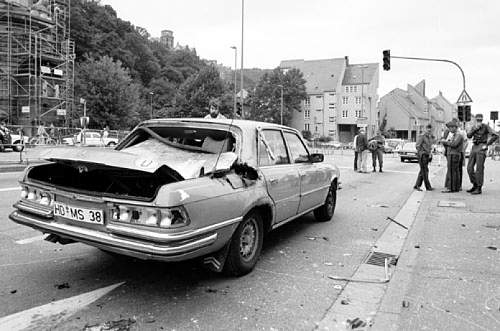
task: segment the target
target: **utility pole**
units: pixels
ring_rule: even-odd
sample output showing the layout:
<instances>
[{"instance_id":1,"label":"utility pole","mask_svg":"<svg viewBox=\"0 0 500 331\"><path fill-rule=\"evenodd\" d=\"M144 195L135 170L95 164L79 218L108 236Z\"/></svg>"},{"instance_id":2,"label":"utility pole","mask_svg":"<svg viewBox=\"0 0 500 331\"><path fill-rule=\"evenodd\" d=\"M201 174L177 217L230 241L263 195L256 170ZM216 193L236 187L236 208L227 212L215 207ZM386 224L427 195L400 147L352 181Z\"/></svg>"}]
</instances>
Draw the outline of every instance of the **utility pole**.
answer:
<instances>
[{"instance_id":1,"label":"utility pole","mask_svg":"<svg viewBox=\"0 0 500 331\"><path fill-rule=\"evenodd\" d=\"M149 92L150 96L150 119L153 119L153 104L152 106L154 92L150 91L152 92Z\"/></svg>"},{"instance_id":2,"label":"utility pole","mask_svg":"<svg viewBox=\"0 0 500 331\"><path fill-rule=\"evenodd\" d=\"M276 85L281 88L280 105L280 124L283 125L283 109L284 105L283 100L283 85L279 84L281 85Z\"/></svg>"}]
</instances>

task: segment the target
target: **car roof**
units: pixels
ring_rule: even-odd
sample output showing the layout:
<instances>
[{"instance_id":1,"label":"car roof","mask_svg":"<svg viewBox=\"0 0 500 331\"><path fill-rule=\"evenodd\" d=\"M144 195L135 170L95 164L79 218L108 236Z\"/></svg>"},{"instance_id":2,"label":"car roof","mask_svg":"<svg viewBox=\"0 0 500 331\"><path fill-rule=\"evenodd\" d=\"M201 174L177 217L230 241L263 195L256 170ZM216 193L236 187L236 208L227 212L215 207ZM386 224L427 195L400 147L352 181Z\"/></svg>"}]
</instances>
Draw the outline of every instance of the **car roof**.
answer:
<instances>
[{"instance_id":1,"label":"car roof","mask_svg":"<svg viewBox=\"0 0 500 331\"><path fill-rule=\"evenodd\" d=\"M296 131L298 130L287 126L281 125L274 123L255 121L250 120L234 119L236 120L228 119L216 119L194 118L162 118L149 120L141 123L145 125L174 122L206 123L214 123L226 125L231 125L239 128L243 130L250 129L254 129L260 127L271 127L291 130Z\"/></svg>"}]
</instances>

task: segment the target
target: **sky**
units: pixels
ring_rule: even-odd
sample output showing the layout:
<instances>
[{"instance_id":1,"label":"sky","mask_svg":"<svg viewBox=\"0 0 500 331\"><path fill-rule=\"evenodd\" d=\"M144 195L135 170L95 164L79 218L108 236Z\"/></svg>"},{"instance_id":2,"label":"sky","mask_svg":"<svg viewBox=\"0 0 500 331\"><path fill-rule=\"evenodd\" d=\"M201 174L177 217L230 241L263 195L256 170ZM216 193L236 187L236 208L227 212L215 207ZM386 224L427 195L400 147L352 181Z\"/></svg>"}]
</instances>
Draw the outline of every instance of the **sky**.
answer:
<instances>
[{"instance_id":1,"label":"sky","mask_svg":"<svg viewBox=\"0 0 500 331\"><path fill-rule=\"evenodd\" d=\"M382 63L382 50L390 49L392 56L419 57L447 59L457 62L465 72L467 93L472 97L472 113L483 113L488 120L491 110L500 110L500 89L497 81L500 77L500 1L496 0L377 0L340 1L336 0L245 0L244 5L244 68L276 68L281 60L292 59L314 60L349 56L349 63ZM109 4L115 9L119 17L147 30L154 37L159 37L162 29L173 30L175 42L196 48L198 56L215 61L234 68L234 51L231 46L238 46L238 68L240 64L242 13L242 0L173 0L163 1L101 0L101 4ZM451 64L436 62L428 62L392 59L390 71L383 71L380 64L379 96L384 95L397 87L406 89L407 84L416 85L421 79L426 79L426 95L431 98L441 91L450 102L455 103L463 89L462 77L459 70Z\"/></svg>"}]
</instances>

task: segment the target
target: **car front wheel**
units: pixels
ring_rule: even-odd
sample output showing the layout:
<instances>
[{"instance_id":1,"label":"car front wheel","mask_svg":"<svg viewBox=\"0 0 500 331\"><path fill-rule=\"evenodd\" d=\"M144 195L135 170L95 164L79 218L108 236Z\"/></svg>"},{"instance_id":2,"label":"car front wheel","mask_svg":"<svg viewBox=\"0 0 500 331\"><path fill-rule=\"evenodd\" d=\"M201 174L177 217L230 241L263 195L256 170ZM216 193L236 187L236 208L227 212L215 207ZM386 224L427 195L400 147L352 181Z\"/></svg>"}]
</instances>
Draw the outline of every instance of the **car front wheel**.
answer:
<instances>
[{"instance_id":1,"label":"car front wheel","mask_svg":"<svg viewBox=\"0 0 500 331\"><path fill-rule=\"evenodd\" d=\"M252 271L257 263L262 248L263 240L263 223L261 215L256 212L252 212L247 215L239 225L232 237L226 262L224 268L224 272L229 275L236 276L242 276Z\"/></svg>"},{"instance_id":2,"label":"car front wheel","mask_svg":"<svg viewBox=\"0 0 500 331\"><path fill-rule=\"evenodd\" d=\"M333 217L336 205L336 200L337 184L333 182L330 187L324 204L320 207L314 210L314 215L317 221L322 222L330 221Z\"/></svg>"}]
</instances>

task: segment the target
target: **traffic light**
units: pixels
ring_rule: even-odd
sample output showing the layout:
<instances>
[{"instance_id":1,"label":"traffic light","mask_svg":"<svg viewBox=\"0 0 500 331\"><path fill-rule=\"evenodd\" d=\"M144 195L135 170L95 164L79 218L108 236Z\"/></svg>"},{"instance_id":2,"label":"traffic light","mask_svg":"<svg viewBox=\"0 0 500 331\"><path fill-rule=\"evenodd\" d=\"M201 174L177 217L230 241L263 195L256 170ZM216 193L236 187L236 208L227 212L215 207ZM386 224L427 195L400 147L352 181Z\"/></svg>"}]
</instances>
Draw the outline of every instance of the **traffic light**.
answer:
<instances>
[{"instance_id":1,"label":"traffic light","mask_svg":"<svg viewBox=\"0 0 500 331\"><path fill-rule=\"evenodd\" d=\"M465 122L467 122L471 121L471 107L472 106L468 105L463 106L465 107L464 115L465 117Z\"/></svg>"},{"instance_id":2,"label":"traffic light","mask_svg":"<svg viewBox=\"0 0 500 331\"><path fill-rule=\"evenodd\" d=\"M240 116L242 115L242 104L239 102L237 102L236 105L236 114Z\"/></svg>"},{"instance_id":3,"label":"traffic light","mask_svg":"<svg viewBox=\"0 0 500 331\"><path fill-rule=\"evenodd\" d=\"M459 121L464 122L469 122L471 119L471 106L469 105L458 105L457 110L457 116Z\"/></svg>"},{"instance_id":4,"label":"traffic light","mask_svg":"<svg viewBox=\"0 0 500 331\"><path fill-rule=\"evenodd\" d=\"M390 50L384 50L383 53L383 68L385 71L389 71L390 69Z\"/></svg>"}]
</instances>

